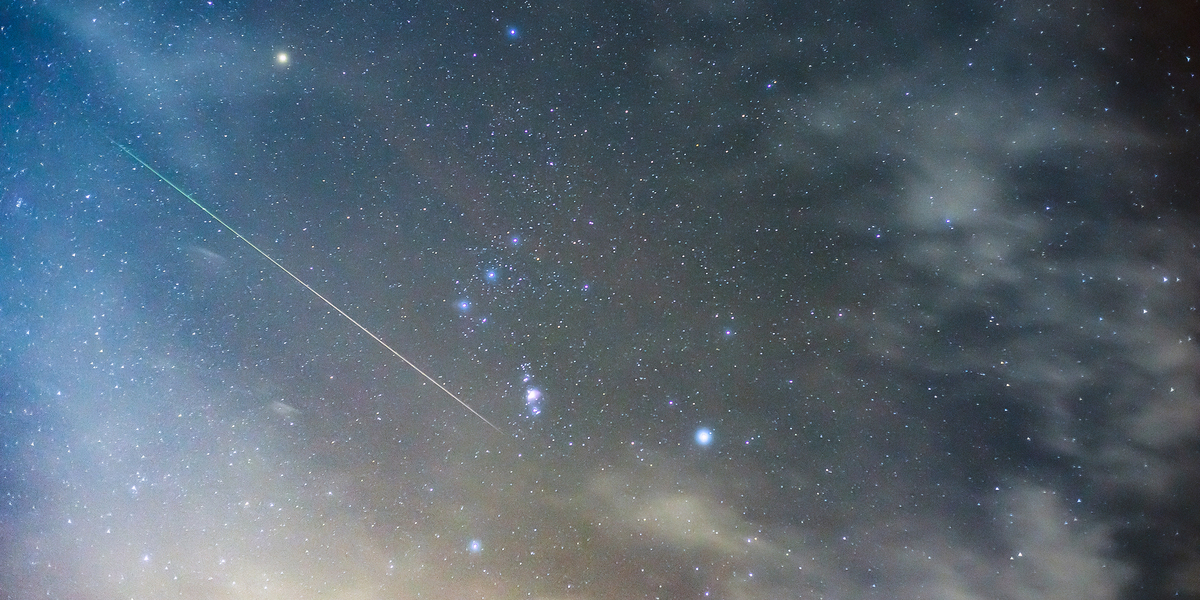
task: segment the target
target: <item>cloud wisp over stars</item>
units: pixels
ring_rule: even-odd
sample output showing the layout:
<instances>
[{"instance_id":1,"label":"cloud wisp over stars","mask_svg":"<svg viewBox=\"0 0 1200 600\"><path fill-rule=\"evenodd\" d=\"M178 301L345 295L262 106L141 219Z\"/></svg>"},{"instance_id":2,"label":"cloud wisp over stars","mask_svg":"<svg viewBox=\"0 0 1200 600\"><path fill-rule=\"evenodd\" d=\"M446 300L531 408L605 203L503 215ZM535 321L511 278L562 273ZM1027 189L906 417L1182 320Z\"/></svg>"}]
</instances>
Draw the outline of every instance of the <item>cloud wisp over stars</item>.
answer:
<instances>
[{"instance_id":1,"label":"cloud wisp over stars","mask_svg":"<svg viewBox=\"0 0 1200 600\"><path fill-rule=\"evenodd\" d=\"M543 10L477 5L150 8L69 3L7 10L0 217L0 585L11 597L576 598L1168 598L1197 596L1197 353L1196 91L1185 8L922 2L893 7L837 2L791 7L763 3L577 4ZM432 376L424 381L111 143L124 144ZM442 385L502 430L493 431L436 388Z\"/></svg>"}]
</instances>

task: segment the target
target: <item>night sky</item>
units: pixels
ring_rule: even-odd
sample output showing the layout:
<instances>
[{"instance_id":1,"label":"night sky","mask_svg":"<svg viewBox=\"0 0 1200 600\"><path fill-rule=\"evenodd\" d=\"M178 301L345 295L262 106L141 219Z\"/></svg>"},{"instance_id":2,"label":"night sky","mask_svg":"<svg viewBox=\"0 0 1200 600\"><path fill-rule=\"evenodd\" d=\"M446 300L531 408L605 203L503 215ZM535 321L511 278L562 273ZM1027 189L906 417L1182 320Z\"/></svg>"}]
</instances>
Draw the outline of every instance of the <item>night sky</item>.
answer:
<instances>
[{"instance_id":1,"label":"night sky","mask_svg":"<svg viewBox=\"0 0 1200 600\"><path fill-rule=\"evenodd\" d=\"M1191 203L1200 196L1200 3L932 1L451 3L206 1L154 3L56 0L5 5L0 20L0 599L379 599L1200 599L1200 214Z\"/></svg>"}]
</instances>

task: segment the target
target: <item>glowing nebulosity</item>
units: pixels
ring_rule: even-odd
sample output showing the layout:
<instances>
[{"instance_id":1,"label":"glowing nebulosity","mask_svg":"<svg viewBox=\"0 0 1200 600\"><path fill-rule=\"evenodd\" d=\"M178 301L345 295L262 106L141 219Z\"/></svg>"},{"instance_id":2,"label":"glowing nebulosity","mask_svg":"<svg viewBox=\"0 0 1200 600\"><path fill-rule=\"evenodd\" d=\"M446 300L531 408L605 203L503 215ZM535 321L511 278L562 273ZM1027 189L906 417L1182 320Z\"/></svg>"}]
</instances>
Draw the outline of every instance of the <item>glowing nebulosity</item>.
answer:
<instances>
[{"instance_id":1,"label":"glowing nebulosity","mask_svg":"<svg viewBox=\"0 0 1200 600\"><path fill-rule=\"evenodd\" d=\"M527 389L525 400L530 414L536 416L541 412L538 404L541 398L541 392L536 388L531 387Z\"/></svg>"}]
</instances>

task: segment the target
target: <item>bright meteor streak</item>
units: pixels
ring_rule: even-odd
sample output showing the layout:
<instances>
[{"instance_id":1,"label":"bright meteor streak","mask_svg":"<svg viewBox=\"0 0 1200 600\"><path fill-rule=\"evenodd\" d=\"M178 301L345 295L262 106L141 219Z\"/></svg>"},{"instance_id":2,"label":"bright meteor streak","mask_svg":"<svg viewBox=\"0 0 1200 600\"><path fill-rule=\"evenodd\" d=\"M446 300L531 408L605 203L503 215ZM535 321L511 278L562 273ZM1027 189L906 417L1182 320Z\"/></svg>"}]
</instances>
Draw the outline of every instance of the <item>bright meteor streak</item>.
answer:
<instances>
[{"instance_id":1,"label":"bright meteor streak","mask_svg":"<svg viewBox=\"0 0 1200 600\"><path fill-rule=\"evenodd\" d=\"M203 211L231 233L244 242L265 258L362 331L403 362L484 422L501 434L505 433L465 402L416 365L410 361L372 332L276 260L245 237L210 210L123 145L110 138L111 142Z\"/></svg>"}]
</instances>

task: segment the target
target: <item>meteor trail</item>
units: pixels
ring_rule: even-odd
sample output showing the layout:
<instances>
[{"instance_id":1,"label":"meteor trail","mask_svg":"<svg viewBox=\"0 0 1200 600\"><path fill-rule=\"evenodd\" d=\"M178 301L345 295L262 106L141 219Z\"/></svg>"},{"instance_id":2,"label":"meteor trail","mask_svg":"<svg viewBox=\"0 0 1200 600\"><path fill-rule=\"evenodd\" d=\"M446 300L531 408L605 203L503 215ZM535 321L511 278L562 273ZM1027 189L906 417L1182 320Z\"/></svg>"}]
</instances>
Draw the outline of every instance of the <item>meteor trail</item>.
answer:
<instances>
[{"instance_id":1,"label":"meteor trail","mask_svg":"<svg viewBox=\"0 0 1200 600\"><path fill-rule=\"evenodd\" d=\"M127 147L110 138L111 142L203 211L222 226L257 252L366 334L395 356L492 428L503 434L504 432L465 402L412 362L406 358L371 331L357 321L339 307L245 237L214 213L135 154Z\"/></svg>"}]
</instances>

